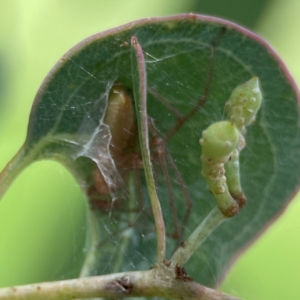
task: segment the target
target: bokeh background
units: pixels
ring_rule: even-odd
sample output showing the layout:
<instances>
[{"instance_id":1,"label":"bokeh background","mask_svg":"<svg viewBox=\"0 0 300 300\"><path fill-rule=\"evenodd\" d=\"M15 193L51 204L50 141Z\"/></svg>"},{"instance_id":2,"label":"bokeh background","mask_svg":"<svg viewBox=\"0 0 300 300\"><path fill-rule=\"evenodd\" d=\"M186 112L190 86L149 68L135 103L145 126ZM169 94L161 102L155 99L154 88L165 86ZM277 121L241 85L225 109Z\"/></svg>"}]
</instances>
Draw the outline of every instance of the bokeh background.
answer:
<instances>
[{"instance_id":1,"label":"bokeh background","mask_svg":"<svg viewBox=\"0 0 300 300\"><path fill-rule=\"evenodd\" d=\"M213 15L229 19L255 31L266 39L282 57L296 81L300 84L300 41L299 37L300 21L300 1L294 0L147 0L87 0L83 1L63 0L1 0L0 5L0 167L1 170L21 146L25 139L27 124L32 102L36 92L45 76L60 57L75 44L90 35L141 18L162 16L186 12L190 12ZM0 287L74 277L78 271L84 255L85 219L85 200L72 176L60 164L44 161L32 165L21 174L0 203ZM232 267L220 288L224 291L249 300L300 299L300 257L300 198L296 197L279 219L240 256Z\"/></svg>"}]
</instances>

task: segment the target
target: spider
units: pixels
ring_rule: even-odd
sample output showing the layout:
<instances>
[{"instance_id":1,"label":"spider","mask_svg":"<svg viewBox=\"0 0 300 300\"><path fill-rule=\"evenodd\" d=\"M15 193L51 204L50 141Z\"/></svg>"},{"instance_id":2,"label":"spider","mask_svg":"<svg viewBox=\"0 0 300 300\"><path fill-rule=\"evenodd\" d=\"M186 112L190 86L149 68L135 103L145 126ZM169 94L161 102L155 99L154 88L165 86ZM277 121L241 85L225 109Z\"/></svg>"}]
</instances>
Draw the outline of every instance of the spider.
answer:
<instances>
[{"instance_id":1,"label":"spider","mask_svg":"<svg viewBox=\"0 0 300 300\"><path fill-rule=\"evenodd\" d=\"M144 183L140 175L143 166L141 156L141 152L139 146L137 128L133 105L134 100L120 83L116 83L111 89L108 99L108 103L103 123L109 127L111 136L109 147L110 153L115 165L123 180L124 181L128 180L133 173L136 187L137 203L136 207L132 207L128 210L128 206L124 205L124 199L118 198L112 201L110 196L111 186L106 182L105 178L97 166L93 172L93 179L94 183L90 188L88 192L92 208L108 211L114 209L121 212L130 211L140 212L143 207L143 189ZM177 119L176 123L165 133L161 135L155 125L155 120L148 116L148 126L151 137L149 141L152 156L151 160L154 166L156 187L159 188L157 182L163 180L167 193L170 215L172 216L173 232L167 234L180 242L184 229L188 221L192 206L191 200L183 178L174 159L168 150L168 143L184 124L196 114L205 103L208 97L213 71L215 50L221 38L225 33L227 29L223 28L212 42L210 59L203 91L196 104L185 115L177 110L156 91L148 86L148 92L164 105ZM178 213L175 200L176 196L173 190L175 180L179 187L181 195L185 202L186 211L180 222L178 219ZM174 176L169 176L171 171ZM150 211L147 215L151 215Z\"/></svg>"},{"instance_id":2,"label":"spider","mask_svg":"<svg viewBox=\"0 0 300 300\"><path fill-rule=\"evenodd\" d=\"M118 198L112 201L110 197L111 188L105 178L97 166L93 171L93 177L94 185L89 189L88 193L92 208L107 211L113 209L120 212L126 212L130 211L139 212L143 209L142 181L140 177L139 171L143 169L143 165L138 144L138 136L136 123L134 115L133 101L124 87L117 82L111 89L108 99L108 103L104 118L103 123L109 127L111 136L109 147L110 153L115 165L123 180L126 181L130 173L133 173L136 185L137 203L136 207L128 209L128 205L125 205L126 199ZM157 172L161 174L166 185L169 202L170 211L172 216L172 222L173 232L168 234L171 238L180 239L189 216L192 207L190 197L181 175L172 157L167 149L166 140L160 136L155 126L154 120L148 116L149 130L151 134L150 144L152 151L152 160ZM186 204L187 208L180 229L175 202L175 196L171 186L171 180L169 169L173 173L180 188ZM147 215L152 215L148 211Z\"/></svg>"}]
</instances>

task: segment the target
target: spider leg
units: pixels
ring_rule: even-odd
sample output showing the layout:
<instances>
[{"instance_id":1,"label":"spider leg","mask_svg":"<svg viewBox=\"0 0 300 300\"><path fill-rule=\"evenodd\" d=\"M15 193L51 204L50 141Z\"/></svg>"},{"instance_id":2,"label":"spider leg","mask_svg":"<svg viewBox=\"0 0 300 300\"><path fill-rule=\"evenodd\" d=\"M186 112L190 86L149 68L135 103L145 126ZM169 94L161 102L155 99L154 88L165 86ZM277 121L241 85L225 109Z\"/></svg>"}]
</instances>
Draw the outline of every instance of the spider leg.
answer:
<instances>
[{"instance_id":1,"label":"spider leg","mask_svg":"<svg viewBox=\"0 0 300 300\"><path fill-rule=\"evenodd\" d=\"M149 118L149 129L153 137L150 143L152 149L154 149L154 152L158 157L160 168L161 169L166 186L169 199L170 211L172 215L172 220L174 229L174 233L170 236L175 239L180 240L184 231L184 228L188 221L192 206L192 204L188 190L177 166L167 148L166 142L164 138L160 135L158 130L155 126L153 119ZM178 209L175 202L180 200L177 194L175 197L172 187L171 178L169 173L171 169L175 176L176 182L179 186L186 205L186 211L180 227L178 224L180 223L178 217Z\"/></svg>"},{"instance_id":2,"label":"spider leg","mask_svg":"<svg viewBox=\"0 0 300 300\"><path fill-rule=\"evenodd\" d=\"M175 124L165 135L165 140L167 141L171 139L178 131L184 124L187 121L195 115L203 106L206 102L208 98L210 92L210 88L214 69L214 58L216 49L222 37L226 32L226 28L224 26L218 34L211 43L211 54L209 58L209 65L205 81L204 89L201 96L198 98L197 102L187 114L183 115L175 108L163 97L155 90L152 88L148 87L148 92L153 95L156 99L168 109L176 115L177 119Z\"/></svg>"},{"instance_id":3,"label":"spider leg","mask_svg":"<svg viewBox=\"0 0 300 300\"><path fill-rule=\"evenodd\" d=\"M176 240L179 236L178 221L177 214L173 192L171 188L171 184L166 162L165 155L165 146L163 141L162 138L156 137L155 140L158 156L162 170L164 179L166 183L169 199L169 203L171 211L173 221L174 231L173 236Z\"/></svg>"},{"instance_id":4,"label":"spider leg","mask_svg":"<svg viewBox=\"0 0 300 300\"><path fill-rule=\"evenodd\" d=\"M183 196L186 206L186 211L183 220L181 228L181 230L179 233L179 237L178 237L180 240L183 233L185 227L188 222L189 217L191 212L192 206L192 202L190 198L190 194L189 193L186 185L178 168L169 152L167 150L166 155L167 159L171 167L174 171L176 178L177 182L179 185L182 192Z\"/></svg>"}]
</instances>

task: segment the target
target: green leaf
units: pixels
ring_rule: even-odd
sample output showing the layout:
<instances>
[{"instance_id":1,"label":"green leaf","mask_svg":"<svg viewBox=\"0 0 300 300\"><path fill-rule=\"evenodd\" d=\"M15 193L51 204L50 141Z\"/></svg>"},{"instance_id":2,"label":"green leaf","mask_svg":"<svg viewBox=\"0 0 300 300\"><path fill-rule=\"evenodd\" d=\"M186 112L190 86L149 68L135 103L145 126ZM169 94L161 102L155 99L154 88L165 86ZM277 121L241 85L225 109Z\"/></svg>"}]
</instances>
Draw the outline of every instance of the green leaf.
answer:
<instances>
[{"instance_id":1,"label":"green leaf","mask_svg":"<svg viewBox=\"0 0 300 300\"><path fill-rule=\"evenodd\" d=\"M149 268L155 261L155 231L148 198L143 169L133 167L133 163L117 167L109 154L109 131L102 121L111 87L118 81L131 93L133 89L132 79L130 41L132 36L136 36L142 48L146 63L148 94L147 102L149 119L151 152L157 191L162 207L168 235L167 254L169 258L179 241L171 237L177 226L179 233L184 227L184 238L188 236L216 204L200 172L201 168L199 139L203 130L211 124L224 118L224 106L234 88L254 76L258 76L263 96L263 103L255 123L249 127L246 137L247 146L241 153L241 181L249 202L241 213L223 224L212 234L190 260L186 267L187 273L197 281L210 286L215 285L225 271L233 257L255 237L279 214L296 191L300 177L300 153L298 93L293 81L277 55L261 38L231 23L213 18L194 15L183 15L166 18L141 20L91 37L81 42L62 57L46 78L36 96L31 113L26 142L20 151L1 174L1 195L21 170L34 161L49 158L60 161L72 171L90 198L94 182L92 172L98 166L111 186L112 197L121 203L121 208L116 206L91 211L90 243L100 243L97 248L93 248L87 259L85 273L90 272L93 265L95 273L105 273L128 270L139 270ZM129 154L141 157L136 132L134 147L128 150ZM162 156L158 155L157 138L166 138ZM185 186L193 205L187 222L184 221L188 206L188 199ZM182 115L183 127L176 115L177 111ZM140 207L137 213L133 208Z\"/></svg>"}]
</instances>

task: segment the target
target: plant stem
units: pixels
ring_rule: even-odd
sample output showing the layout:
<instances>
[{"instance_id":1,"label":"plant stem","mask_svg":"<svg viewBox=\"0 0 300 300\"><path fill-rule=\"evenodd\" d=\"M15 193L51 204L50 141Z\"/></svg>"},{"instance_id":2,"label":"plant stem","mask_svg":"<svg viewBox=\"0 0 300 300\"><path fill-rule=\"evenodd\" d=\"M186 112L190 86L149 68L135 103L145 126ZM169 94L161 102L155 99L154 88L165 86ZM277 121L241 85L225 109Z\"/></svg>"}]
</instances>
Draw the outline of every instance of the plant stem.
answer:
<instances>
[{"instance_id":1,"label":"plant stem","mask_svg":"<svg viewBox=\"0 0 300 300\"><path fill-rule=\"evenodd\" d=\"M98 298L98 297L119 299L127 297L160 297L170 299L195 300L236 300L240 299L203 286L191 280L186 281L176 278L175 274L171 273L171 269L165 266L161 268L154 268L148 271L137 272L119 273L94 277L69 280L28 285L0 289L0 300L56 300L86 298Z\"/></svg>"},{"instance_id":2,"label":"plant stem","mask_svg":"<svg viewBox=\"0 0 300 300\"><path fill-rule=\"evenodd\" d=\"M165 260L166 240L165 228L161 206L157 194L154 180L150 154L149 139L148 125L147 102L147 85L145 63L142 49L138 42L137 38L133 36L131 39L132 49L132 75L136 109L137 121L140 138L140 144L146 180L153 213L155 223L157 239L157 263L161 263Z\"/></svg>"},{"instance_id":3,"label":"plant stem","mask_svg":"<svg viewBox=\"0 0 300 300\"><path fill-rule=\"evenodd\" d=\"M25 152L23 148L22 147L6 166L0 173L0 201L4 195L13 182L16 178L30 163L30 158L26 157Z\"/></svg>"},{"instance_id":4,"label":"plant stem","mask_svg":"<svg viewBox=\"0 0 300 300\"><path fill-rule=\"evenodd\" d=\"M211 233L214 229L220 225L223 221L227 219L219 209L218 207L215 207L200 224L189 237L186 241L181 244L180 247L176 250L171 259L172 266L183 266L189 259L192 255L203 242Z\"/></svg>"}]
</instances>

